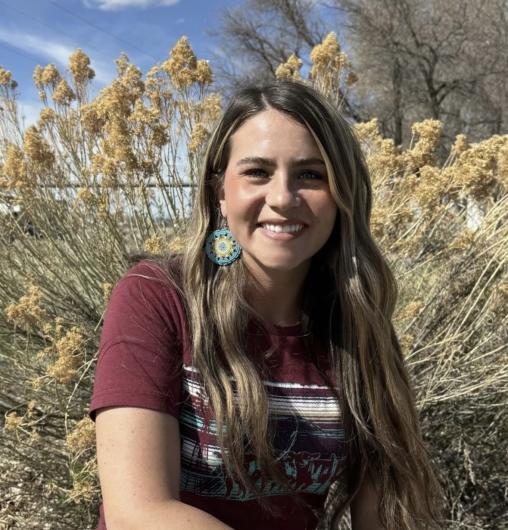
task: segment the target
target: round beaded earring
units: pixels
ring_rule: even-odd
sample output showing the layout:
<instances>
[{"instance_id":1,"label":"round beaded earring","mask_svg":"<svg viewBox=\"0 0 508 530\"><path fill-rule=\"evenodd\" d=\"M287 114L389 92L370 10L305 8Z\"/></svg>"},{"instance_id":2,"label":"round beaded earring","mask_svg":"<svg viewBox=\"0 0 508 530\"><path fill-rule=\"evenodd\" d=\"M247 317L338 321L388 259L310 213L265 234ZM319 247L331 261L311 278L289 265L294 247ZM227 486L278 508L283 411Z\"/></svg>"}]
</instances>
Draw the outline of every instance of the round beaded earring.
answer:
<instances>
[{"instance_id":1,"label":"round beaded earring","mask_svg":"<svg viewBox=\"0 0 508 530\"><path fill-rule=\"evenodd\" d=\"M227 226L225 226L211 232L207 238L205 244L205 251L207 256L211 261L220 266L230 265L240 257L241 251L241 247L235 239Z\"/></svg>"}]
</instances>

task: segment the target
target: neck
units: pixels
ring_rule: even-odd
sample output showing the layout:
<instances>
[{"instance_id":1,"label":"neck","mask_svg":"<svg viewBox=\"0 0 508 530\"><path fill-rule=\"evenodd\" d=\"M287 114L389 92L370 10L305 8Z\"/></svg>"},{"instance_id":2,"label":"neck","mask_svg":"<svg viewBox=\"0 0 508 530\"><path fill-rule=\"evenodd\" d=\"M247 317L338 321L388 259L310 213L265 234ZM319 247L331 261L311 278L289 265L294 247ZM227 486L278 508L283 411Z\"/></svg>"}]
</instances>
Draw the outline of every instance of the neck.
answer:
<instances>
[{"instance_id":1,"label":"neck","mask_svg":"<svg viewBox=\"0 0 508 530\"><path fill-rule=\"evenodd\" d=\"M309 267L303 267L289 271L281 271L267 270L260 267L248 267L251 277L247 291L248 300L253 307L264 320L272 324L284 326L294 325L300 321L302 304L303 286Z\"/></svg>"}]
</instances>

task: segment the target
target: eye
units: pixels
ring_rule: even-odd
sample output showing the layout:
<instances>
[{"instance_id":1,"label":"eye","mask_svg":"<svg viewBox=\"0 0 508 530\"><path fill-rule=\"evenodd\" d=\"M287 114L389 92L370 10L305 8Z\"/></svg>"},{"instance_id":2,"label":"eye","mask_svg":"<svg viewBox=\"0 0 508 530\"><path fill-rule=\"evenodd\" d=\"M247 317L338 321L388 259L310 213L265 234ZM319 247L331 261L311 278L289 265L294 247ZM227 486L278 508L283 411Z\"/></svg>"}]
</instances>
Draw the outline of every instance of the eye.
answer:
<instances>
[{"instance_id":1,"label":"eye","mask_svg":"<svg viewBox=\"0 0 508 530\"><path fill-rule=\"evenodd\" d=\"M297 175L298 178L301 178L313 180L323 180L324 176L317 172L309 170L305 170ZM253 168L247 170L242 174L255 177L264 177L268 176L267 172L260 168Z\"/></svg>"},{"instance_id":2,"label":"eye","mask_svg":"<svg viewBox=\"0 0 508 530\"><path fill-rule=\"evenodd\" d=\"M255 177L260 177L267 176L267 172L264 170L260 168L253 168L247 170L242 174Z\"/></svg>"},{"instance_id":3,"label":"eye","mask_svg":"<svg viewBox=\"0 0 508 530\"><path fill-rule=\"evenodd\" d=\"M310 176L310 179L313 180L322 180L325 178L319 173L314 171L306 170L301 173L300 176L306 176L306 177Z\"/></svg>"}]
</instances>

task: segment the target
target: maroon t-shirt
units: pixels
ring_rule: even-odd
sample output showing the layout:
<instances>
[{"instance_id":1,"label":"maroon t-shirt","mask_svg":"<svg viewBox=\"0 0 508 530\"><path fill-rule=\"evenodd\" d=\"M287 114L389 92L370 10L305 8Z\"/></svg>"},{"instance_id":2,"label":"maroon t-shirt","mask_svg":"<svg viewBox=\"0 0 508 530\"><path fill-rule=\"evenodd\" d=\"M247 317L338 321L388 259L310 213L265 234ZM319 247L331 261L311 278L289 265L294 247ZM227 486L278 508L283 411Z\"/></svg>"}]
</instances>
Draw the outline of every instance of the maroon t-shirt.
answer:
<instances>
[{"instance_id":1,"label":"maroon t-shirt","mask_svg":"<svg viewBox=\"0 0 508 530\"><path fill-rule=\"evenodd\" d=\"M168 282L163 271L152 262L145 260L132 267L113 289L104 320L89 416L95 421L95 412L102 407L115 406L141 407L161 411L172 415L179 420L181 443L181 467L180 500L205 511L237 530L314 530L318 520L313 510L323 506L329 486L345 466L344 433L339 404L314 364L305 354L301 325L284 327L269 325L267 332L255 325L249 326L247 354L256 355L274 345L277 351L267 361L267 371L262 378L269 397L270 429L274 451L297 494L311 506L307 510L298 506L291 495L272 482L262 480L255 458L247 452L245 467L255 476L262 492L282 509L283 519L270 516L249 493L227 476L217 442L215 422L207 404L206 396L197 371L192 362L188 324L178 292ZM106 529L102 504L98 530Z\"/></svg>"}]
</instances>

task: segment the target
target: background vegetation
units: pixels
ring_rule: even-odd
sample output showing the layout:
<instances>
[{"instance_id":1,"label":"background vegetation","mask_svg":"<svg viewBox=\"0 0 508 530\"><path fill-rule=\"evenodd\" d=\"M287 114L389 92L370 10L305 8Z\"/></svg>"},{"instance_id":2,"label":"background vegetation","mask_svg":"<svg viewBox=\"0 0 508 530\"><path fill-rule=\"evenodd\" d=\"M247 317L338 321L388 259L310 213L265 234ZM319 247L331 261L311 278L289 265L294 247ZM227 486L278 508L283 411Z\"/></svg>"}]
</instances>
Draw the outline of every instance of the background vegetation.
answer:
<instances>
[{"instance_id":1,"label":"background vegetation","mask_svg":"<svg viewBox=\"0 0 508 530\"><path fill-rule=\"evenodd\" d=\"M100 492L96 472L94 424L87 418L102 316L111 288L126 268L128 254L142 249L159 254L185 246L181 233L189 208L203 147L224 102L207 62L196 58L187 40L181 38L165 60L144 74L123 55L117 61L117 78L93 99L89 96L94 73L84 52L77 50L69 59L68 72L59 72L53 64L35 69L34 79L44 106L36 125L21 129L16 99L16 84L10 72L0 68L0 419L0 473L3 478L0 494L0 528L94 529ZM446 491L447 519L442 526L451 529L498 529L506 526L507 443L507 319L508 283L506 277L507 243L508 135L493 134L478 141L459 133L446 148L444 114L428 114L429 118L412 124L403 143L383 135L391 126L383 116L355 124L366 151L376 194L371 229L396 271L401 293L395 322L415 385L425 436ZM310 46L308 82L326 94L346 113L355 112L355 87L362 82L362 69L354 69L332 32ZM272 72L276 77L301 78L302 58L288 53Z\"/></svg>"}]
</instances>

